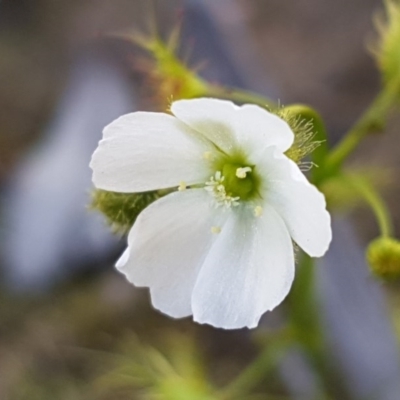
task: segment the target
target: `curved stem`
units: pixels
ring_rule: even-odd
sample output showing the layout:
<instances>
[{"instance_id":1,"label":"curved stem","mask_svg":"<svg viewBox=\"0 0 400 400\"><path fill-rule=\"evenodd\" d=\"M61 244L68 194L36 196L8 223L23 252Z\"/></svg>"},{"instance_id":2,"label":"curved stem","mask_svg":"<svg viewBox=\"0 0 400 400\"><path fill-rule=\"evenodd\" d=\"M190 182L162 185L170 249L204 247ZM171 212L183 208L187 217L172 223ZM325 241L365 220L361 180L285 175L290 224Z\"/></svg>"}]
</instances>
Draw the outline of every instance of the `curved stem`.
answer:
<instances>
[{"instance_id":1,"label":"curved stem","mask_svg":"<svg viewBox=\"0 0 400 400\"><path fill-rule=\"evenodd\" d=\"M295 334L296 342L304 351L305 355L311 366L314 373L316 387L318 399L337 399L346 400L350 398L334 366L331 362L327 351L326 340L320 316L321 312L320 306L316 294L316 268L315 261L306 254L302 254L300 259L296 268L296 277L290 294L288 300L289 304L289 321Z\"/></svg>"},{"instance_id":2,"label":"curved stem","mask_svg":"<svg viewBox=\"0 0 400 400\"><path fill-rule=\"evenodd\" d=\"M399 84L392 84L386 86L378 95L367 110L343 139L333 150L329 156L327 162L327 166L331 171L338 169L346 158L351 154L366 135L374 131L381 130L385 124L388 113L398 98L399 88Z\"/></svg>"},{"instance_id":3,"label":"curved stem","mask_svg":"<svg viewBox=\"0 0 400 400\"><path fill-rule=\"evenodd\" d=\"M368 181L358 176L354 177L348 175L344 177L362 196L371 208L375 215L382 236L387 237L392 236L393 230L390 214L386 205L384 201L380 195Z\"/></svg>"}]
</instances>

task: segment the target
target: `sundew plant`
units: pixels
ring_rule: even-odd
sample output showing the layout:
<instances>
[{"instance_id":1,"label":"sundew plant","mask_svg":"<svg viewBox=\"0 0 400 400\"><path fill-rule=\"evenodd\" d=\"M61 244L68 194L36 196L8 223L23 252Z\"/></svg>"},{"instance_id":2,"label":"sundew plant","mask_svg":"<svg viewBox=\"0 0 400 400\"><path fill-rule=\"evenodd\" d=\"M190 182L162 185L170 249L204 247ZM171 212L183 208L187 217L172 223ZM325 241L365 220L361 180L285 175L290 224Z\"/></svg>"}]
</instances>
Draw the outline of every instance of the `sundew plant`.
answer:
<instances>
[{"instance_id":1,"label":"sundew plant","mask_svg":"<svg viewBox=\"0 0 400 400\"><path fill-rule=\"evenodd\" d=\"M167 41L156 35L120 35L147 52L148 58L142 64L146 73L146 93L156 107L156 111L137 111L121 116L104 128L103 136L91 159L94 187L92 206L104 214L113 229L127 236L127 248L116 262L116 267L134 286L147 288L153 308L174 319L189 317L193 322L227 330L249 328L260 347L259 354L230 382L220 385L209 382L195 355L195 345L182 337L172 348L185 353L183 369L175 354L168 357L150 347L136 345L141 349L132 360L130 369L124 365L132 379L128 387L139 388L144 399L275 399L274 394L257 395L257 388L290 348L300 348L318 380L317 400L351 398L347 390L335 380L341 371L335 371L327 356L319 309L315 293L316 259L325 256L332 239L331 218L337 207L350 207L361 203L368 206L377 222L381 234L368 245L366 256L372 278L386 283L400 277L400 243L394 236L391 218L375 179L367 169L352 169L344 163L368 134L384 131L389 115L400 111L400 2L389 0L385 2L385 13L377 18L378 35L370 47L382 77L380 92L357 121L334 147L330 146L325 125L318 111L304 104L281 104L275 99L206 81L178 57L179 35L176 30ZM260 319L276 308L285 310L285 321L275 329L264 333Z\"/></svg>"}]
</instances>

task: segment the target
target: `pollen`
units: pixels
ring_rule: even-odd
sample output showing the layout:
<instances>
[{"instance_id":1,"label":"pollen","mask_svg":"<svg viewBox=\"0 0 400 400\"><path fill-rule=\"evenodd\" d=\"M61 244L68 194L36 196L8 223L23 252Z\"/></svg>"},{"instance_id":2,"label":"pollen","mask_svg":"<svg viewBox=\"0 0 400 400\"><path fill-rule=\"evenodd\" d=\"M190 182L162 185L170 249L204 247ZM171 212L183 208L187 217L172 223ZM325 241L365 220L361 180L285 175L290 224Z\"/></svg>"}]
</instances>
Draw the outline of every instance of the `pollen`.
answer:
<instances>
[{"instance_id":1,"label":"pollen","mask_svg":"<svg viewBox=\"0 0 400 400\"><path fill-rule=\"evenodd\" d=\"M207 151L203 153L203 159L207 160L211 160L213 157L213 155L211 151Z\"/></svg>"},{"instance_id":2,"label":"pollen","mask_svg":"<svg viewBox=\"0 0 400 400\"><path fill-rule=\"evenodd\" d=\"M183 181L181 181L178 188L178 191L183 191L187 189L187 186L185 182Z\"/></svg>"},{"instance_id":3,"label":"pollen","mask_svg":"<svg viewBox=\"0 0 400 400\"><path fill-rule=\"evenodd\" d=\"M246 178L247 174L248 173L252 171L253 170L249 167L246 167L242 168L237 168L236 172L236 176L237 178L242 179Z\"/></svg>"},{"instance_id":4,"label":"pollen","mask_svg":"<svg viewBox=\"0 0 400 400\"><path fill-rule=\"evenodd\" d=\"M254 214L257 218L258 217L262 216L263 210L264 209L260 206L256 206L254 209Z\"/></svg>"},{"instance_id":5,"label":"pollen","mask_svg":"<svg viewBox=\"0 0 400 400\"><path fill-rule=\"evenodd\" d=\"M215 234L219 234L221 231L221 227L217 226L213 226L212 228L211 226L211 233Z\"/></svg>"}]
</instances>

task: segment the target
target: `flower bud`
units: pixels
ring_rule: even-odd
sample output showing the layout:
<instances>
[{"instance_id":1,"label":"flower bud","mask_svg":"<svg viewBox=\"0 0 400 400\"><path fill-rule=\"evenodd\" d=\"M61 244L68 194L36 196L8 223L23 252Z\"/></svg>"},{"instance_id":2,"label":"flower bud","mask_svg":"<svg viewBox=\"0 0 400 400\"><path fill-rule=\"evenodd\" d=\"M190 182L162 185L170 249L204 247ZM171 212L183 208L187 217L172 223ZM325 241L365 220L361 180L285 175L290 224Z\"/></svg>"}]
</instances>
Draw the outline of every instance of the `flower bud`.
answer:
<instances>
[{"instance_id":1,"label":"flower bud","mask_svg":"<svg viewBox=\"0 0 400 400\"><path fill-rule=\"evenodd\" d=\"M102 190L94 190L92 194L92 201L90 207L99 211L105 216L108 222L116 232L125 233L130 229L141 211L154 201L160 197L160 193L156 192L136 193L132 194L111 192Z\"/></svg>"},{"instance_id":2,"label":"flower bud","mask_svg":"<svg viewBox=\"0 0 400 400\"><path fill-rule=\"evenodd\" d=\"M321 141L315 139L316 135L315 122L312 118L308 118L304 116L304 109L308 109L311 111L316 113L315 111L308 107L300 105L292 105L274 110L274 113L285 121L289 125L295 136L294 141L290 149L285 153L288 157L301 166L302 165L301 160L303 159L321 145ZM307 165L311 166L313 164L307 163L309 164L304 163L304 167L308 169Z\"/></svg>"},{"instance_id":3,"label":"flower bud","mask_svg":"<svg viewBox=\"0 0 400 400\"><path fill-rule=\"evenodd\" d=\"M400 0L385 0L385 16L378 15L375 21L379 35L378 43L374 44L371 49L375 56L379 67L382 73L385 84L391 83L395 81L400 82L400 16Z\"/></svg>"},{"instance_id":4,"label":"flower bud","mask_svg":"<svg viewBox=\"0 0 400 400\"><path fill-rule=\"evenodd\" d=\"M400 278L400 242L392 238L385 237L381 237L371 242L367 250L366 256L371 270L373 274L387 280L391 280Z\"/></svg>"},{"instance_id":5,"label":"flower bud","mask_svg":"<svg viewBox=\"0 0 400 400\"><path fill-rule=\"evenodd\" d=\"M156 34L147 36L143 36L136 34L126 37L146 51L150 57L135 60L137 68L144 74L145 80L146 92L150 94L150 100L163 111L170 105L171 100L188 99L202 96L207 93L208 84L204 80L200 78L196 72L197 68L190 69L185 62L181 61L177 54L179 45L179 30L175 29L172 33L170 39L165 41Z\"/></svg>"}]
</instances>

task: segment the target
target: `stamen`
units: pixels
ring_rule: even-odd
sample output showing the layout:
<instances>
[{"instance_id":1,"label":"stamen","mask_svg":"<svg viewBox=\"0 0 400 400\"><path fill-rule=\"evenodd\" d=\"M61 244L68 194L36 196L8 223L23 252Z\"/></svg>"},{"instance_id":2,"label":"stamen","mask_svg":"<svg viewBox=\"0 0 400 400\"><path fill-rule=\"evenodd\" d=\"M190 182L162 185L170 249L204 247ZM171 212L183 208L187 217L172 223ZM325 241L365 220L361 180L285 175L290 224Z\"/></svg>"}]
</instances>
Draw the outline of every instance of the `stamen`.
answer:
<instances>
[{"instance_id":1,"label":"stamen","mask_svg":"<svg viewBox=\"0 0 400 400\"><path fill-rule=\"evenodd\" d=\"M178 186L178 191L182 191L186 190L187 186L185 182L183 181L181 181L179 187Z\"/></svg>"},{"instance_id":2,"label":"stamen","mask_svg":"<svg viewBox=\"0 0 400 400\"><path fill-rule=\"evenodd\" d=\"M211 160L213 157L213 155L211 151L207 151L203 153L203 159L207 160Z\"/></svg>"},{"instance_id":3,"label":"stamen","mask_svg":"<svg viewBox=\"0 0 400 400\"><path fill-rule=\"evenodd\" d=\"M310 171L313 167L317 167L318 169L318 165L310 161L302 161L298 163L298 165L301 171L306 172Z\"/></svg>"},{"instance_id":4,"label":"stamen","mask_svg":"<svg viewBox=\"0 0 400 400\"><path fill-rule=\"evenodd\" d=\"M238 206L239 204L240 197L234 197L226 193L226 189L223 183L224 179L226 179L222 175L221 171L217 171L214 176L211 177L210 180L205 183L204 189L214 196L216 203L216 207L223 206L227 208Z\"/></svg>"},{"instance_id":5,"label":"stamen","mask_svg":"<svg viewBox=\"0 0 400 400\"><path fill-rule=\"evenodd\" d=\"M252 171L251 167L246 167L242 168L237 168L236 173L236 177L240 178L238 179L242 179L246 178L247 174L247 173Z\"/></svg>"},{"instance_id":6,"label":"stamen","mask_svg":"<svg viewBox=\"0 0 400 400\"><path fill-rule=\"evenodd\" d=\"M254 214L256 217L260 217L261 216L263 212L263 208L260 206L256 206L254 210Z\"/></svg>"},{"instance_id":7,"label":"stamen","mask_svg":"<svg viewBox=\"0 0 400 400\"><path fill-rule=\"evenodd\" d=\"M219 234L221 231L221 227L217 226L213 226L211 229L211 233L215 234Z\"/></svg>"}]
</instances>

